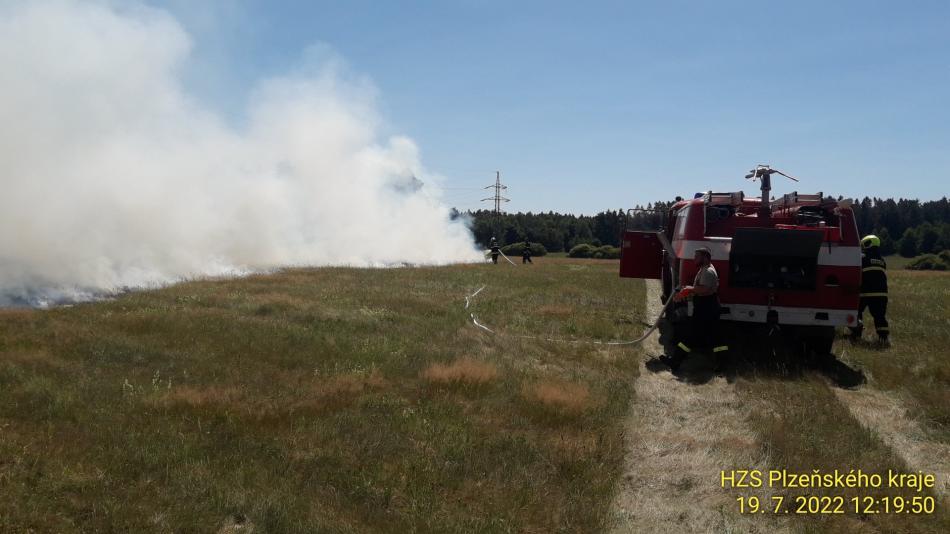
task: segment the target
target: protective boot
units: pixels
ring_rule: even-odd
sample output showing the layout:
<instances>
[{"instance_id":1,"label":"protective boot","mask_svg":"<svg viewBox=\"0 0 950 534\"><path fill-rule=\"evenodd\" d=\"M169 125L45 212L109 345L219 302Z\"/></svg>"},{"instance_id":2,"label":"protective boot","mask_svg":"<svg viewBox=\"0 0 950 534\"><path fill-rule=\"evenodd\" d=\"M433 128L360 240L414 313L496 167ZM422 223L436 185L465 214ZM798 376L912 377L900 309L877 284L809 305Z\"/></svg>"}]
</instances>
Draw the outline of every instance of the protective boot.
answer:
<instances>
[{"instance_id":1,"label":"protective boot","mask_svg":"<svg viewBox=\"0 0 950 534\"><path fill-rule=\"evenodd\" d=\"M683 342L678 342L676 348L672 356L667 359L665 363L669 366L674 374L678 373L682 364L691 352L690 347Z\"/></svg>"},{"instance_id":2,"label":"protective boot","mask_svg":"<svg viewBox=\"0 0 950 534\"><path fill-rule=\"evenodd\" d=\"M715 346L712 351L712 355L714 366L714 372L718 373L722 373L727 369L730 362L730 353L729 346L725 344L720 344L722 345Z\"/></svg>"},{"instance_id":3,"label":"protective boot","mask_svg":"<svg viewBox=\"0 0 950 534\"><path fill-rule=\"evenodd\" d=\"M856 327L849 327L850 333L850 339L853 343L853 341L857 341L861 339L864 327L862 320L858 319Z\"/></svg>"},{"instance_id":4,"label":"protective boot","mask_svg":"<svg viewBox=\"0 0 950 534\"><path fill-rule=\"evenodd\" d=\"M878 338L878 344L883 347L890 347L889 333L889 329L885 328L881 329L879 327L876 331Z\"/></svg>"}]
</instances>

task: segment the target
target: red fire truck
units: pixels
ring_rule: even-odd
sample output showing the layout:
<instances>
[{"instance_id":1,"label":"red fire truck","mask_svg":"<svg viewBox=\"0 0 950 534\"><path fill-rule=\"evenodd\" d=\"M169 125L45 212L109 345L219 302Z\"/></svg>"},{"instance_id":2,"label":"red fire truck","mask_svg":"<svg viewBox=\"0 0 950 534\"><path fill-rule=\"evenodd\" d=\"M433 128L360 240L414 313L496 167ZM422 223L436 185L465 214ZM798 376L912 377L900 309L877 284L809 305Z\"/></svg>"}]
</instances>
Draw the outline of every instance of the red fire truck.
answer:
<instances>
[{"instance_id":1,"label":"red fire truck","mask_svg":"<svg viewBox=\"0 0 950 534\"><path fill-rule=\"evenodd\" d=\"M771 174L779 174L797 180L769 166L759 165L746 178L761 181L761 197L747 199L742 192L717 193L710 191L688 200L678 200L669 208L664 229L660 231L625 230L622 243L620 276L662 280L664 302L677 287L691 285L696 272L693 259L696 248L707 247L712 253L712 262L720 276L719 295L723 325L730 331L730 345L742 345L743 339L755 339L749 334L757 330L787 341L791 337L821 355L829 353L837 327L854 326L859 300L861 273L861 256L858 233L850 202L836 200L821 193L806 195L795 192L770 200ZM661 341L670 349L681 337L691 311L691 305L683 304L669 308L661 326Z\"/></svg>"}]
</instances>

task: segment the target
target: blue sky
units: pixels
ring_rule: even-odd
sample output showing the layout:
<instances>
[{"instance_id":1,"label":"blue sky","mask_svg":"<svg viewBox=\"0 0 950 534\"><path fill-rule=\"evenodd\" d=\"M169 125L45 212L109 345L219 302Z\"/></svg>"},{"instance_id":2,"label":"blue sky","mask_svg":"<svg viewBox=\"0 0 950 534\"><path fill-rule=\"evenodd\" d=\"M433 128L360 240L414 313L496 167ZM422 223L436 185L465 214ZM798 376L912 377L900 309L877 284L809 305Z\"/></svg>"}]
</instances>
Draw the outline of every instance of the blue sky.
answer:
<instances>
[{"instance_id":1,"label":"blue sky","mask_svg":"<svg viewBox=\"0 0 950 534\"><path fill-rule=\"evenodd\" d=\"M471 189L492 183L496 169L509 187L507 210L593 213L706 190L756 190L741 177L755 163L768 163L802 179L802 184L776 182L775 191L823 192L836 195L936 199L950 191L950 3L946 2L711 2L544 2L222 1L154 0L149 3L170 10L191 35L195 46L185 74L189 89L230 120L240 122L245 99L257 80L290 71L312 44L326 45L346 61L351 72L370 78L379 91L379 107L386 121L384 134L406 134L418 143L426 167L447 177L447 201L461 208L475 208L487 192Z\"/></svg>"}]
</instances>

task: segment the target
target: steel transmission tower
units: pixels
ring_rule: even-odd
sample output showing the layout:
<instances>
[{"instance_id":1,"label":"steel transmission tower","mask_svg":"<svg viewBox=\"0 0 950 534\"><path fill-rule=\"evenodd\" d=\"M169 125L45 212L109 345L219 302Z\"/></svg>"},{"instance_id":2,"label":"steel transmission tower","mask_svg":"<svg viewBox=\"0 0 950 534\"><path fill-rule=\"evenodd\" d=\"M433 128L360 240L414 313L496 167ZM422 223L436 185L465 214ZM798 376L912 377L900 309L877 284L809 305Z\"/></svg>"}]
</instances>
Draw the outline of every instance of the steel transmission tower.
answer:
<instances>
[{"instance_id":1,"label":"steel transmission tower","mask_svg":"<svg viewBox=\"0 0 950 534\"><path fill-rule=\"evenodd\" d=\"M481 201L487 201L491 200L494 201L494 208L493 213L496 218L501 212L501 202L508 202L511 200L502 196L501 197L501 192L507 189L507 186L501 184L500 179L500 171L496 171L496 179L495 184L484 187L484 189L494 189L494 196L483 199Z\"/></svg>"}]
</instances>

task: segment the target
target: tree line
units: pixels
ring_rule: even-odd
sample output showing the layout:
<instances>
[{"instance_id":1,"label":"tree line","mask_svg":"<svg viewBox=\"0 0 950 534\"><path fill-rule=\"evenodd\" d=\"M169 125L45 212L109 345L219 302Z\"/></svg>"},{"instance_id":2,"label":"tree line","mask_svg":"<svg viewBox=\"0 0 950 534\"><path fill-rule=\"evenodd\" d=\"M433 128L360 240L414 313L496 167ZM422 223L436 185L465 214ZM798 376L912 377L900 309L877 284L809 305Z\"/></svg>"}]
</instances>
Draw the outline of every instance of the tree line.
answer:
<instances>
[{"instance_id":1,"label":"tree line","mask_svg":"<svg viewBox=\"0 0 950 534\"><path fill-rule=\"evenodd\" d=\"M604 211L593 215L579 215L550 212L544 213L503 213L496 216L491 210L479 210L462 213L453 210L453 218L468 217L476 240L480 245L487 247L493 236L503 245L526 241L541 243L550 252L566 252L580 244L588 244L597 247L607 245L619 248L622 229L625 223L626 209ZM626 222L628 228L645 230L658 229L664 224L665 216L671 202L658 202L635 208Z\"/></svg>"},{"instance_id":2,"label":"tree line","mask_svg":"<svg viewBox=\"0 0 950 534\"><path fill-rule=\"evenodd\" d=\"M881 248L884 255L898 253L903 256L910 257L950 249L950 204L946 196L939 200L922 202L915 199L886 199L866 197L852 207L861 236L872 233L881 239Z\"/></svg>"},{"instance_id":3,"label":"tree line","mask_svg":"<svg viewBox=\"0 0 950 534\"><path fill-rule=\"evenodd\" d=\"M506 213L495 215L491 210L479 210L462 213L453 210L452 218L469 217L476 241L486 248L493 236L503 245L529 240L540 243L550 252L565 252L580 244L587 244L597 247L605 245L619 247L622 228L641 230L659 229L665 225L667 211L672 202L659 201L634 208L629 214L623 209L603 211L594 215L579 215L550 212L544 213ZM853 205L857 225L861 235L875 234L882 240L882 252L886 255L897 253L907 257L950 249L950 203L946 197L933 201L921 201L914 199L886 199L866 197Z\"/></svg>"}]
</instances>

